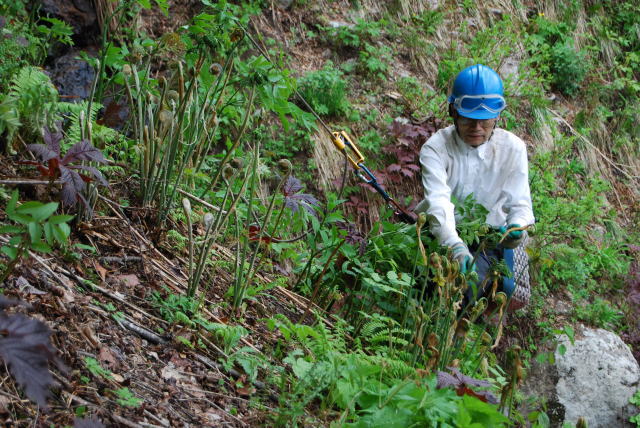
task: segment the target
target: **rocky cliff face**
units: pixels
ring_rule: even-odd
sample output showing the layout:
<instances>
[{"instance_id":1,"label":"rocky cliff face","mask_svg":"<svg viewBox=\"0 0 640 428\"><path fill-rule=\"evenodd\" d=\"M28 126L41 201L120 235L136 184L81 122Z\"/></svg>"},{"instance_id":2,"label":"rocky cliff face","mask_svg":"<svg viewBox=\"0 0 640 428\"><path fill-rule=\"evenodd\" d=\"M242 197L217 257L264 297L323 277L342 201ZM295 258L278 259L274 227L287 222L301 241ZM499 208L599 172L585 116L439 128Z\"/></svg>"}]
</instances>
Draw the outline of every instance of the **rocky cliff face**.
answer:
<instances>
[{"instance_id":1,"label":"rocky cliff face","mask_svg":"<svg viewBox=\"0 0 640 428\"><path fill-rule=\"evenodd\" d=\"M566 347L566 352L562 355L556 350L556 365L534 364L530 372L523 390L525 394L546 400L549 417L553 426L561 426L566 422L575 424L582 416L590 427L601 428L633 426L628 422L629 418L638 412L628 401L638 389L640 382L640 367L626 344L614 333L601 329L583 328L573 346L567 337L559 338L559 345Z\"/></svg>"}]
</instances>

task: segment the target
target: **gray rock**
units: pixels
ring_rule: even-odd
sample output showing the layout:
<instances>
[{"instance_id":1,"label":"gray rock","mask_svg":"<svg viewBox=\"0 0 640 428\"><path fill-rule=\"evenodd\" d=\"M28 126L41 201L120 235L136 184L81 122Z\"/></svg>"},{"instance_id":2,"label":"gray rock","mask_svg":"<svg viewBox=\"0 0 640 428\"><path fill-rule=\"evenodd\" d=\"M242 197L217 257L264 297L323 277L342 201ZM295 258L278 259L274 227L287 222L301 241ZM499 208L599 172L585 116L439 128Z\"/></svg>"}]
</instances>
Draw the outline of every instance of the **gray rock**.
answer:
<instances>
[{"instance_id":1,"label":"gray rock","mask_svg":"<svg viewBox=\"0 0 640 428\"><path fill-rule=\"evenodd\" d=\"M566 316L570 316L573 312L573 307L570 303L566 301L553 299L549 299L548 303L553 310L557 315Z\"/></svg>"},{"instance_id":2,"label":"gray rock","mask_svg":"<svg viewBox=\"0 0 640 428\"><path fill-rule=\"evenodd\" d=\"M279 8L283 9L287 9L292 6L293 0L277 0L277 2L276 3Z\"/></svg>"},{"instance_id":3,"label":"gray rock","mask_svg":"<svg viewBox=\"0 0 640 428\"><path fill-rule=\"evenodd\" d=\"M75 34L82 34L87 29L96 26L97 22L97 16L92 0L43 0L41 6L44 13L54 16L64 21L72 26Z\"/></svg>"},{"instance_id":4,"label":"gray rock","mask_svg":"<svg viewBox=\"0 0 640 428\"><path fill-rule=\"evenodd\" d=\"M71 52L55 59L52 66L49 70L51 74L52 81L57 88L60 95L67 97L73 101L79 101L87 99L90 96L92 84L95 76L95 71L87 62L82 59L78 58L79 51L73 50Z\"/></svg>"},{"instance_id":5,"label":"gray rock","mask_svg":"<svg viewBox=\"0 0 640 428\"><path fill-rule=\"evenodd\" d=\"M628 422L629 417L634 415L639 411L629 403L629 399L638 389L640 382L640 367L628 347L619 336L606 330L584 328L576 338L574 346L565 336L557 338L560 344L567 348L563 356L557 350L555 356L556 364L552 366L535 363L532 367L522 390L527 396L535 396L547 400L547 411L553 426L560 426L565 422L575 424L580 416L584 418L590 428L629 427L633 426Z\"/></svg>"},{"instance_id":6,"label":"gray rock","mask_svg":"<svg viewBox=\"0 0 640 428\"><path fill-rule=\"evenodd\" d=\"M520 62L517 58L513 57L508 57L501 66L499 71L502 77L505 78L509 77L513 79L513 80L517 80L519 75L519 68Z\"/></svg>"},{"instance_id":7,"label":"gray rock","mask_svg":"<svg viewBox=\"0 0 640 428\"><path fill-rule=\"evenodd\" d=\"M354 27L354 24L352 24L342 21L332 20L328 22L328 23L330 27L335 28L345 27L352 28Z\"/></svg>"}]
</instances>

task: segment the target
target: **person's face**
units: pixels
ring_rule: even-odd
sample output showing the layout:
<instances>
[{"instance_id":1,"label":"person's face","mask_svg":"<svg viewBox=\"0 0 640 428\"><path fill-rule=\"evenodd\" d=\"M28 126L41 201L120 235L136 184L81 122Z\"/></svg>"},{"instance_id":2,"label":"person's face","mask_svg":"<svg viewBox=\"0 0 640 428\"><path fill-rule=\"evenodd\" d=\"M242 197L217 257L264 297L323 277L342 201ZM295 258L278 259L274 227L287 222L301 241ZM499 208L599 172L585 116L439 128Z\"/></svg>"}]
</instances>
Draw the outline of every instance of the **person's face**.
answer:
<instances>
[{"instance_id":1,"label":"person's face","mask_svg":"<svg viewBox=\"0 0 640 428\"><path fill-rule=\"evenodd\" d=\"M462 116L455 112L454 117L458 132L462 140L467 144L473 147L477 147L485 142L489 139L497 121L497 118L480 120L481 119L472 119Z\"/></svg>"}]
</instances>

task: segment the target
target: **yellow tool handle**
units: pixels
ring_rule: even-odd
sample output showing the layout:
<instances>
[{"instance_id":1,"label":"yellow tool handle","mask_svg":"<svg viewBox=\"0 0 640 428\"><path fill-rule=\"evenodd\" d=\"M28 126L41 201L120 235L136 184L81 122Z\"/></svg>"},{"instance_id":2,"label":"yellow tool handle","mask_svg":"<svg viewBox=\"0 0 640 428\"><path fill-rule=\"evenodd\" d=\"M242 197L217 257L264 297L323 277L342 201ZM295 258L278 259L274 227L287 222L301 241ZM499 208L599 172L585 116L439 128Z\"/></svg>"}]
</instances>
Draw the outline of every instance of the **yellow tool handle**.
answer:
<instances>
[{"instance_id":1,"label":"yellow tool handle","mask_svg":"<svg viewBox=\"0 0 640 428\"><path fill-rule=\"evenodd\" d=\"M333 136L332 141L335 147L339 150L345 153L349 161L353 166L357 170L361 169L360 164L364 161L364 157L345 131L338 132L333 132L332 135ZM356 160L346 152L347 146L354 153L357 158Z\"/></svg>"}]
</instances>

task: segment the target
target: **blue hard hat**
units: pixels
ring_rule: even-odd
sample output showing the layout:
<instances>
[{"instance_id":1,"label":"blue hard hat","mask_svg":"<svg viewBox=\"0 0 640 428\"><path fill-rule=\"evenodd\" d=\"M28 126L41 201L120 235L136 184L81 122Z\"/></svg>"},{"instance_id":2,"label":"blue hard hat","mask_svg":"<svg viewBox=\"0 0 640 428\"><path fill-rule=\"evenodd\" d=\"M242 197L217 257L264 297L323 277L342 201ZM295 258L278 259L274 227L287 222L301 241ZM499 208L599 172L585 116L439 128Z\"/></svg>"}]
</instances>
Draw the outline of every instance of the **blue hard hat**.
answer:
<instances>
[{"instance_id":1,"label":"blue hard hat","mask_svg":"<svg viewBox=\"0 0 640 428\"><path fill-rule=\"evenodd\" d=\"M448 100L460 115L466 117L474 119L489 119L498 117L500 113L506 107L502 78L491 68L481 64L477 64L466 68L457 75L453 85L452 94L449 96Z\"/></svg>"}]
</instances>

